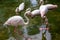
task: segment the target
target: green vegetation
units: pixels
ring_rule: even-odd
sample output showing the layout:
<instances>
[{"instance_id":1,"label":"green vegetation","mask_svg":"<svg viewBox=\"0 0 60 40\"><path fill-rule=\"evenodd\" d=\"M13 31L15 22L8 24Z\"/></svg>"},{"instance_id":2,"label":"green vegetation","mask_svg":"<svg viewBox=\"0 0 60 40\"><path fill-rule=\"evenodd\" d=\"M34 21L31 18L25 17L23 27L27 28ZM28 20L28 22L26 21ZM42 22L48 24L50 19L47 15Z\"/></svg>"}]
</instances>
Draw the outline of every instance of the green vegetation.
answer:
<instances>
[{"instance_id":1,"label":"green vegetation","mask_svg":"<svg viewBox=\"0 0 60 40\"><path fill-rule=\"evenodd\" d=\"M0 0L0 40L7 40L5 39L9 38L9 34L7 28L3 28L3 26L2 26L5 21L10 17L14 15L16 15L15 12L15 8L18 6L20 6L18 5L24 1L26 3L24 4L28 6L25 6L25 8L21 13L20 11L20 16L25 17L23 15L26 9L26 8L31 7L32 8L30 3L29 0L24 0L26 1L22 0ZM60 40L60 0L48 0L50 4L51 3L59 5L58 6L58 8L54 10L49 10L49 13L48 11L47 15L50 25L50 32L52 36L52 40ZM33 35L39 33L38 27L41 25L41 20L40 16L36 16L36 18L35 16L32 20L31 17L29 17L30 21L29 27L28 30L29 30L28 34ZM10 28L13 36L14 36L14 35L13 31L14 27L12 27ZM35 7L38 8L38 7L39 6ZM33 7L32 11L34 9Z\"/></svg>"}]
</instances>

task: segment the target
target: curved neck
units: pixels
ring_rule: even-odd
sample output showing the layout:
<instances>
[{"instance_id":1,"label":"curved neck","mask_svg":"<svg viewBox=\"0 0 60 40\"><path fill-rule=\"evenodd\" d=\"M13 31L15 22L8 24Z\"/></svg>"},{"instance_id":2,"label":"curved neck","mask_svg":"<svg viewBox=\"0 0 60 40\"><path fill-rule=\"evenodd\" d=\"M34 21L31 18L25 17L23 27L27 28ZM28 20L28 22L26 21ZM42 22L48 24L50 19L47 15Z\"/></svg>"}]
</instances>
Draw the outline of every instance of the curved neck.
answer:
<instances>
[{"instance_id":1,"label":"curved neck","mask_svg":"<svg viewBox=\"0 0 60 40\"><path fill-rule=\"evenodd\" d=\"M27 16L26 16L26 12L24 15L25 19L26 18L27 22L23 23L26 25L29 24L29 20Z\"/></svg>"}]
</instances>

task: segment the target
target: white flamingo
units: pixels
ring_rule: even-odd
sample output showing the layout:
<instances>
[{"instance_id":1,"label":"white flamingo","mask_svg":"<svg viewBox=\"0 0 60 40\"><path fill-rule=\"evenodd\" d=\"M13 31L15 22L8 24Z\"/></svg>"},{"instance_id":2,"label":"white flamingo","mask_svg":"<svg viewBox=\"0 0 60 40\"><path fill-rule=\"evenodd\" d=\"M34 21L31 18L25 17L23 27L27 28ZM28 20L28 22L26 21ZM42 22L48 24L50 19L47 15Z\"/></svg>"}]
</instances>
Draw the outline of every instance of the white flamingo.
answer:
<instances>
[{"instance_id":1,"label":"white flamingo","mask_svg":"<svg viewBox=\"0 0 60 40\"><path fill-rule=\"evenodd\" d=\"M57 5L49 4L45 4L47 5L41 5L39 9L40 10L41 18L45 18L45 16L49 9L52 9L57 8Z\"/></svg>"},{"instance_id":2,"label":"white flamingo","mask_svg":"<svg viewBox=\"0 0 60 40\"><path fill-rule=\"evenodd\" d=\"M25 3L21 3L18 7L19 11L17 9L17 7L15 11L16 13L17 11L19 12L23 10L25 5L23 4Z\"/></svg>"},{"instance_id":3,"label":"white flamingo","mask_svg":"<svg viewBox=\"0 0 60 40\"><path fill-rule=\"evenodd\" d=\"M24 31L28 31L26 30L26 26L29 24L29 20L27 16L26 17L26 13L25 12L24 16L27 20L27 22L24 22L24 19L20 16L17 15L15 16L10 17L3 25L5 26L10 25L15 26L15 30L14 30L16 33L16 29L18 26L19 25L23 26Z\"/></svg>"}]
</instances>

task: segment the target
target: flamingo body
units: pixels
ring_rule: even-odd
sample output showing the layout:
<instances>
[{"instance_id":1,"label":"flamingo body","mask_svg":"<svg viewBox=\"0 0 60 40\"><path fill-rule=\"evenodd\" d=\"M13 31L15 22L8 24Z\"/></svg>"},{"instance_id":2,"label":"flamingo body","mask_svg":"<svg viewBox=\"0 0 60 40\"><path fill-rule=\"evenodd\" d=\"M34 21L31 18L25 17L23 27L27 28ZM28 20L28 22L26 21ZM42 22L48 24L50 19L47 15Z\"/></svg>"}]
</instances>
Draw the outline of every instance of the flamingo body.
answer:
<instances>
[{"instance_id":1,"label":"flamingo body","mask_svg":"<svg viewBox=\"0 0 60 40\"><path fill-rule=\"evenodd\" d=\"M38 10L34 10L30 13L33 15L35 15L39 14L40 11L37 9Z\"/></svg>"},{"instance_id":2,"label":"flamingo body","mask_svg":"<svg viewBox=\"0 0 60 40\"><path fill-rule=\"evenodd\" d=\"M46 13L47 13L49 9L57 8L57 5L49 4L45 4L47 5L41 5L39 9L40 11L40 12L42 19Z\"/></svg>"},{"instance_id":3,"label":"flamingo body","mask_svg":"<svg viewBox=\"0 0 60 40\"><path fill-rule=\"evenodd\" d=\"M12 25L13 26L24 25L24 21L22 17L20 16L13 16L9 18L4 24L5 25Z\"/></svg>"}]
</instances>

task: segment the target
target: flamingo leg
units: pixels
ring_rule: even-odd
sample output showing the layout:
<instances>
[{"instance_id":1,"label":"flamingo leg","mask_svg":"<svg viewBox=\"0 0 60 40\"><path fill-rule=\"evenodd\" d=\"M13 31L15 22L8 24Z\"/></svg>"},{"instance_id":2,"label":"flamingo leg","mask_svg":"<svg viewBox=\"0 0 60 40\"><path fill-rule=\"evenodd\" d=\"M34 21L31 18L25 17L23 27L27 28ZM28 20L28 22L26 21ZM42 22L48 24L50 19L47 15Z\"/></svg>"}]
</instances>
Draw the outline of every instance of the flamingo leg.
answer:
<instances>
[{"instance_id":1,"label":"flamingo leg","mask_svg":"<svg viewBox=\"0 0 60 40\"><path fill-rule=\"evenodd\" d=\"M15 26L14 31L16 33L17 26L16 28Z\"/></svg>"},{"instance_id":2,"label":"flamingo leg","mask_svg":"<svg viewBox=\"0 0 60 40\"><path fill-rule=\"evenodd\" d=\"M17 39L15 40L19 40L19 34L18 36L17 26L15 26L14 31L16 34L15 38Z\"/></svg>"},{"instance_id":3,"label":"flamingo leg","mask_svg":"<svg viewBox=\"0 0 60 40\"><path fill-rule=\"evenodd\" d=\"M19 35L22 35L23 34L21 30L18 30Z\"/></svg>"},{"instance_id":4,"label":"flamingo leg","mask_svg":"<svg viewBox=\"0 0 60 40\"><path fill-rule=\"evenodd\" d=\"M47 17L45 17L45 21L46 27L48 25L48 21Z\"/></svg>"}]
</instances>

